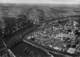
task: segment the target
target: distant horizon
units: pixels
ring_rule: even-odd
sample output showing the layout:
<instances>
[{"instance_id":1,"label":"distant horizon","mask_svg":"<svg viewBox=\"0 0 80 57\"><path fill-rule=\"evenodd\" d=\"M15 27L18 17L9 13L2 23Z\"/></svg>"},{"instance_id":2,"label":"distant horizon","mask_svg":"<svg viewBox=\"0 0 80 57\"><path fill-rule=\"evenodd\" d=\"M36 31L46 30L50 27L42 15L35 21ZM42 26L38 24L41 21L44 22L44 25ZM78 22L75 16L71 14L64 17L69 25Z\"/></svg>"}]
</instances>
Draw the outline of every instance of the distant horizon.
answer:
<instances>
[{"instance_id":1,"label":"distant horizon","mask_svg":"<svg viewBox=\"0 0 80 57\"><path fill-rule=\"evenodd\" d=\"M80 4L35 4L23 3L0 3L1 5L0 6L3 5L3 6L16 5L25 5L38 6L67 6L71 7L80 6Z\"/></svg>"},{"instance_id":2,"label":"distant horizon","mask_svg":"<svg viewBox=\"0 0 80 57\"><path fill-rule=\"evenodd\" d=\"M64 5L62 6L69 5L80 5L80 4L54 4L42 3L37 3L39 4L35 3L0 3L1 4L10 5L8 4L17 5Z\"/></svg>"},{"instance_id":3,"label":"distant horizon","mask_svg":"<svg viewBox=\"0 0 80 57\"><path fill-rule=\"evenodd\" d=\"M80 4L80 0L0 0L0 3L10 3L23 4L71 4L69 5L74 4Z\"/></svg>"}]
</instances>

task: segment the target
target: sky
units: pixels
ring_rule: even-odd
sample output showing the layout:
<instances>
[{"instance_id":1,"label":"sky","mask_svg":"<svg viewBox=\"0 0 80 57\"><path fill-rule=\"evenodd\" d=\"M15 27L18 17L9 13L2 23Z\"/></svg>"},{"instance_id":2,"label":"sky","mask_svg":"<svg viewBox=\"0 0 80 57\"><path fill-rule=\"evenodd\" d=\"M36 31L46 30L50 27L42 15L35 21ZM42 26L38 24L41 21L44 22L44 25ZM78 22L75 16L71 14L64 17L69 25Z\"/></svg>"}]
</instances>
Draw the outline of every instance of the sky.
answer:
<instances>
[{"instance_id":1,"label":"sky","mask_svg":"<svg viewBox=\"0 0 80 57\"><path fill-rule=\"evenodd\" d=\"M0 0L0 3L28 3L31 4L29 3L34 4L80 4L80 0Z\"/></svg>"}]
</instances>

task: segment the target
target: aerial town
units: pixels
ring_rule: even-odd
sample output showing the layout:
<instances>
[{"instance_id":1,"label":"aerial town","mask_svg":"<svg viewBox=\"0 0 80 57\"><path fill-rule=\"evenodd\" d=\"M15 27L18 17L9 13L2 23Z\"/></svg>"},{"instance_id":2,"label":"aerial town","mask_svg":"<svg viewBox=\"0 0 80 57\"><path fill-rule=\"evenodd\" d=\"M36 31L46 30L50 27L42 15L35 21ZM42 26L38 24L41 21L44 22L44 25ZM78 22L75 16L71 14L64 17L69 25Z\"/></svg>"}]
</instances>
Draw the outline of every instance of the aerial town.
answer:
<instances>
[{"instance_id":1,"label":"aerial town","mask_svg":"<svg viewBox=\"0 0 80 57\"><path fill-rule=\"evenodd\" d=\"M5 4L1 4L0 7L0 57L80 57L80 8L78 7L72 6L74 7L69 6L71 7L65 6L66 7L62 6L57 6L41 5L21 5L7 4L7 5Z\"/></svg>"}]
</instances>

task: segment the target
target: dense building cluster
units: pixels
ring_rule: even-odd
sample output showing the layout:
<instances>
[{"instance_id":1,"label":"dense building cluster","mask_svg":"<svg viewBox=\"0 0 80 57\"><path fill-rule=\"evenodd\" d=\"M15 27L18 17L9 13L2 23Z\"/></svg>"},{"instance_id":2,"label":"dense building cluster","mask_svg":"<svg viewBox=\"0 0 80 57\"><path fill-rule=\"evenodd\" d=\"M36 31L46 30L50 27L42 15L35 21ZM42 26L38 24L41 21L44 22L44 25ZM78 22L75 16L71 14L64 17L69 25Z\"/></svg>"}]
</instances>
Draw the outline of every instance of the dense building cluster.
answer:
<instances>
[{"instance_id":1,"label":"dense building cluster","mask_svg":"<svg viewBox=\"0 0 80 57\"><path fill-rule=\"evenodd\" d=\"M80 43L78 39L79 39L79 35L80 35L79 31L79 27L78 26L76 26L80 24L78 22L74 20L67 19L65 20L60 21L60 20L54 22L46 23L41 24L43 25L39 28L40 29L36 31L29 35L26 39L30 39L35 42L44 46L52 48L57 50L65 52L63 51L65 51L72 54L76 52L80 52L79 51L80 44L78 43ZM69 51L72 50L74 51Z\"/></svg>"}]
</instances>

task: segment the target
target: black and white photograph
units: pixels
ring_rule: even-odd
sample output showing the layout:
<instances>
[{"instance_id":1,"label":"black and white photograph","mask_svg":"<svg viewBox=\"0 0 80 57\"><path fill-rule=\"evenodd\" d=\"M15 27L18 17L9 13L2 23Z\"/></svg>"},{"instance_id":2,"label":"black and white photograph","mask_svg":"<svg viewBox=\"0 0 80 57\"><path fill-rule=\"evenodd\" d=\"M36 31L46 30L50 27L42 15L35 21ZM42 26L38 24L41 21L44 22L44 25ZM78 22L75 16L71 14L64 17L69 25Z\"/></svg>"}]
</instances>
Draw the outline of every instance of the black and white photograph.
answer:
<instances>
[{"instance_id":1,"label":"black and white photograph","mask_svg":"<svg viewBox=\"0 0 80 57\"><path fill-rule=\"evenodd\" d=\"M0 0L0 57L80 57L80 0Z\"/></svg>"}]
</instances>

